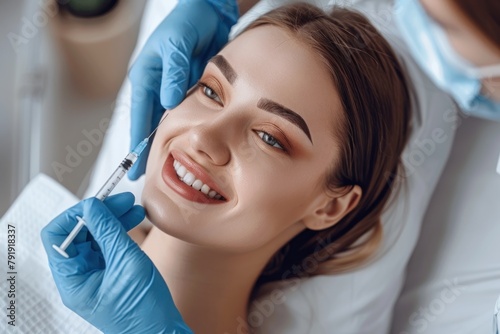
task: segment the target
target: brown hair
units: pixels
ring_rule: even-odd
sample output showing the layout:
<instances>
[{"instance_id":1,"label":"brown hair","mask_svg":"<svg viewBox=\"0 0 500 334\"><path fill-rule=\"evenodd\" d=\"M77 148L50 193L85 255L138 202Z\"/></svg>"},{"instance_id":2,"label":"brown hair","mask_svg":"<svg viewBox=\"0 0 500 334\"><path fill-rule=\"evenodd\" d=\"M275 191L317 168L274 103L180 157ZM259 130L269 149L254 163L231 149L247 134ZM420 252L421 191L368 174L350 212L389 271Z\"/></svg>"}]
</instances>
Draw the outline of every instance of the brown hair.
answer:
<instances>
[{"instance_id":1,"label":"brown hair","mask_svg":"<svg viewBox=\"0 0 500 334\"><path fill-rule=\"evenodd\" d=\"M482 35L499 49L500 49L500 2L497 0L454 0L452 1L463 15L479 30Z\"/></svg>"},{"instance_id":2,"label":"brown hair","mask_svg":"<svg viewBox=\"0 0 500 334\"><path fill-rule=\"evenodd\" d=\"M410 112L410 96L404 73L391 47L363 15L350 10L337 8L329 15L315 6L304 4L296 4L278 8L257 19L246 30L265 25L273 25L283 28L316 52L324 63L340 96L343 114L340 124L332 125L334 135L340 144L340 160L326 177L325 187L334 191L349 191L355 184L362 188L362 196L357 206L342 219L330 228L319 231L305 229L275 254L262 274L257 285L269 281L328 272L337 272L349 269L366 260L380 243L382 232L380 216L391 194L401 162L400 157L408 137Z\"/></svg>"}]
</instances>

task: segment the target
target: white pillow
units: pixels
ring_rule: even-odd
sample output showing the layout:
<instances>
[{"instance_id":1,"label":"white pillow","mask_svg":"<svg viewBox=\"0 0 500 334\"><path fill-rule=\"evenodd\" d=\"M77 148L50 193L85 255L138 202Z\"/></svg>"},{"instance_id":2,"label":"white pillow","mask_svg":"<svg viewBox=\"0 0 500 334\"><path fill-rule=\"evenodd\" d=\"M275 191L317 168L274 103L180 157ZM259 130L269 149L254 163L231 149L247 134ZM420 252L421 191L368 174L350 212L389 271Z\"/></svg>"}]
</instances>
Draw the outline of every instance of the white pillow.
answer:
<instances>
[{"instance_id":1,"label":"white pillow","mask_svg":"<svg viewBox=\"0 0 500 334\"><path fill-rule=\"evenodd\" d=\"M397 303L392 334L422 333L458 333L463 334L492 333L492 326L494 306L500 292L500 175L495 172L500 150L500 123L472 118L460 118L454 145L444 172L439 182L425 217L420 239L408 267L407 280L403 291Z\"/></svg>"},{"instance_id":2,"label":"white pillow","mask_svg":"<svg viewBox=\"0 0 500 334\"><path fill-rule=\"evenodd\" d=\"M404 270L418 237L421 221L430 197L447 158L455 132L449 120L455 114L453 102L430 82L410 59L403 44L394 33L391 8L387 1L373 2L360 3L358 8L370 15L376 24L386 35L402 57L417 91L416 109L413 116L413 132L404 156L408 177L404 179L406 185L399 193L393 203L384 215L384 241L376 260L364 267L346 274L315 277L301 280L298 285L293 282L281 282L269 284L261 290L260 296L252 306L250 313L250 323L255 325L257 333L343 333L388 333L391 322L392 310L404 280ZM130 119L129 115L130 87L126 82L118 98L119 103L98 159L87 195L91 196L96 192L128 150ZM164 1L151 1L144 17L144 28L154 26L166 15ZM142 178L138 182L122 181L115 191L133 191L139 199L144 182ZM260 4L247 15L247 21L275 6L278 2L270 0ZM140 37L142 42L151 29L142 30ZM242 20L236 30L246 23Z\"/></svg>"}]
</instances>

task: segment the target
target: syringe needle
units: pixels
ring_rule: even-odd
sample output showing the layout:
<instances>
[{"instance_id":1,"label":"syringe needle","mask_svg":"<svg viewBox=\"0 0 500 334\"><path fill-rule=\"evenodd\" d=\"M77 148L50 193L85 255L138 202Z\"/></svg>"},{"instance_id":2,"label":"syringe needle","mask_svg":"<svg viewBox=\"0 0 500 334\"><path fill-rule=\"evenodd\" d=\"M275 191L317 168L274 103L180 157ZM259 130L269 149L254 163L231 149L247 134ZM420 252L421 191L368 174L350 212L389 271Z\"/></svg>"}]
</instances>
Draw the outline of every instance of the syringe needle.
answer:
<instances>
[{"instance_id":1,"label":"syringe needle","mask_svg":"<svg viewBox=\"0 0 500 334\"><path fill-rule=\"evenodd\" d=\"M168 111L166 114L161 120L158 125L150 134L147 138L149 140L151 136L153 136L163 121L168 117L169 113Z\"/></svg>"},{"instance_id":2,"label":"syringe needle","mask_svg":"<svg viewBox=\"0 0 500 334\"><path fill-rule=\"evenodd\" d=\"M162 122L166 119L169 114L167 113L159 123L157 127L151 132L151 134L137 145L132 152L128 153L127 155L101 188L97 193L95 197L102 201L107 197L118 183L137 160L142 151L145 149L151 136L156 132ZM69 258L69 256L65 251L85 224L85 220L77 216L77 223L69 234L61 244L60 246L53 244L52 247L64 257Z\"/></svg>"}]
</instances>

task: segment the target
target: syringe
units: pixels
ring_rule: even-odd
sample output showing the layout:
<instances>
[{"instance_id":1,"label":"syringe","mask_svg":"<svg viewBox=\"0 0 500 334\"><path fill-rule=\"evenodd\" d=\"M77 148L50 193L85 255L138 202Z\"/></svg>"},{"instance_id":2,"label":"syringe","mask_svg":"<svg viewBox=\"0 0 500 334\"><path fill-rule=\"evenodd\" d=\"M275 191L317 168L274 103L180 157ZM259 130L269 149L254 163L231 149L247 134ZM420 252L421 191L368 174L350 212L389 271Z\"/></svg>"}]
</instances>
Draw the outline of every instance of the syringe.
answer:
<instances>
[{"instance_id":1,"label":"syringe","mask_svg":"<svg viewBox=\"0 0 500 334\"><path fill-rule=\"evenodd\" d=\"M149 136L142 141L129 153L127 155L116 169L97 193L95 197L99 200L103 201L111 192L127 172L131 168L145 148L146 148L150 138L156 131L159 126L168 115L168 113L160 122L157 128L153 130ZM51 246L65 258L69 258L69 256L65 251L80 231L85 224L85 220L78 216L77 217L77 223L65 240L58 246L54 244Z\"/></svg>"}]
</instances>

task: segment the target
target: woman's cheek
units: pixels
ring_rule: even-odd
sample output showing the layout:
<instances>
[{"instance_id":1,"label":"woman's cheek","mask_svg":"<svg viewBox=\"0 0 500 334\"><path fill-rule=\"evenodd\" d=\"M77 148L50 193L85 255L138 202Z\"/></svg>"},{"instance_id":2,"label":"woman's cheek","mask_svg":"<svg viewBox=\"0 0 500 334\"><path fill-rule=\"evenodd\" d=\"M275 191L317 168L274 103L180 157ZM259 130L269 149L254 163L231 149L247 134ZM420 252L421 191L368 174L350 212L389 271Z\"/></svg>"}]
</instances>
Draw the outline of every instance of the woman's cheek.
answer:
<instances>
[{"instance_id":1,"label":"woman's cheek","mask_svg":"<svg viewBox=\"0 0 500 334\"><path fill-rule=\"evenodd\" d=\"M165 121L170 125L172 124L175 125L175 131L186 127L190 127L194 125L199 123L211 115L213 111L198 101L193 97L184 100L179 106L175 108L170 110L169 119Z\"/></svg>"}]
</instances>

